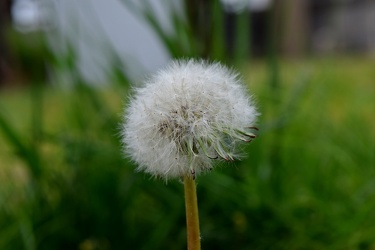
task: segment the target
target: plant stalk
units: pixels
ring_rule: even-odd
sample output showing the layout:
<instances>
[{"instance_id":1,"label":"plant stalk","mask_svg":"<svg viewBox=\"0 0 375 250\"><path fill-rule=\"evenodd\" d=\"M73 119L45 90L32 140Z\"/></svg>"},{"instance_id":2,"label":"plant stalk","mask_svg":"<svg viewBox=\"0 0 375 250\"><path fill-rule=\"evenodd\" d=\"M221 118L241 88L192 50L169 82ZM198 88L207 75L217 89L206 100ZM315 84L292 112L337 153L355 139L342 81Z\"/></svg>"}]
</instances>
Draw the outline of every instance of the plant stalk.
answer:
<instances>
[{"instance_id":1,"label":"plant stalk","mask_svg":"<svg viewBox=\"0 0 375 250\"><path fill-rule=\"evenodd\" d=\"M199 217L198 210L196 190L196 186L195 181L192 176L184 176L185 203L186 212L187 234L187 242L188 250L201 250L200 241Z\"/></svg>"}]
</instances>

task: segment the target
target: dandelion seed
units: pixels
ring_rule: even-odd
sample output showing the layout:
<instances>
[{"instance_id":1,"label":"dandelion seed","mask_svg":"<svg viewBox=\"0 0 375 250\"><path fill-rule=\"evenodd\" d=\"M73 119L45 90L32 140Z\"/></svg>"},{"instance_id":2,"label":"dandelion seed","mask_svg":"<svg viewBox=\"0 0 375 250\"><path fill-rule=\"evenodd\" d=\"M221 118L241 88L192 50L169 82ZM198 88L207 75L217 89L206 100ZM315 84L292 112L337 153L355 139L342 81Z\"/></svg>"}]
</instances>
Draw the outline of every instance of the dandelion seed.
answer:
<instances>
[{"instance_id":1,"label":"dandelion seed","mask_svg":"<svg viewBox=\"0 0 375 250\"><path fill-rule=\"evenodd\" d=\"M147 172L155 176L160 176L166 179L173 178L178 178L189 175L195 176L202 172L213 168L215 160L222 159L232 161L238 157L238 144L251 141L256 136L251 132L258 129L253 126L258 115L251 97L246 94L246 89L238 74L218 63L210 64L204 61L188 60L186 61L174 61L165 69L152 76L143 87L135 90L135 94L127 108L122 131L122 139L125 151L138 165L138 170Z\"/></svg>"}]
</instances>

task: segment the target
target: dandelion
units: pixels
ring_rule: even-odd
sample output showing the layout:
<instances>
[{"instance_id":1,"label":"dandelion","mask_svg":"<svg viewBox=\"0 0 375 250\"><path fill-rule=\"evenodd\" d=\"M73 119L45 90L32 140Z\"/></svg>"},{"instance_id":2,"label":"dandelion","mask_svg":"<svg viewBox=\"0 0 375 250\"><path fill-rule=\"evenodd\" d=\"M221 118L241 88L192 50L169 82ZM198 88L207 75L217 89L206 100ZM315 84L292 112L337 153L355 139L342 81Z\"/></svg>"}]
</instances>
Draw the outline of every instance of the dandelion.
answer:
<instances>
[{"instance_id":1,"label":"dandelion","mask_svg":"<svg viewBox=\"0 0 375 250\"><path fill-rule=\"evenodd\" d=\"M246 95L246 90L237 73L232 71L218 63L210 64L204 61L190 60L186 61L175 61L170 66L148 79L144 87L135 90L135 95L128 107L123 128L123 141L126 153L138 164L138 170L166 179L183 177L190 174L194 176L213 168L216 160L223 159L227 161L232 161L239 157L239 145L243 142L249 142L255 137L253 133L255 121L258 115L251 98Z\"/></svg>"},{"instance_id":2,"label":"dandelion","mask_svg":"<svg viewBox=\"0 0 375 250\"><path fill-rule=\"evenodd\" d=\"M122 139L125 151L138 165L138 170L165 179L184 178L188 245L189 250L200 249L199 220L196 193L195 176L213 168L215 161L220 160L232 161L240 157L239 150L240 143L249 142L256 136L253 132L256 128L254 124L258 115L251 97L247 95L245 87L238 74L218 63L210 64L204 61L191 60L173 61L167 68L148 79L144 86L135 90L135 94L127 108L122 131Z\"/></svg>"}]
</instances>

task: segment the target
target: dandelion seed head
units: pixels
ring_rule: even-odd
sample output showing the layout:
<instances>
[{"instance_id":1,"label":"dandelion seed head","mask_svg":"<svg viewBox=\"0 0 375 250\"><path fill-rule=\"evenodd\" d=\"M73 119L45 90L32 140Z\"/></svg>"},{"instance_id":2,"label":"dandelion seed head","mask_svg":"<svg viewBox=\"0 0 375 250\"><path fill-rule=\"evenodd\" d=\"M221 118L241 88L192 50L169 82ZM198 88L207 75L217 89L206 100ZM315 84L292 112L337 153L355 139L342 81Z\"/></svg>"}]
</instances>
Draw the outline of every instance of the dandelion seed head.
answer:
<instances>
[{"instance_id":1,"label":"dandelion seed head","mask_svg":"<svg viewBox=\"0 0 375 250\"><path fill-rule=\"evenodd\" d=\"M143 87L137 89L126 110L122 130L122 140L126 154L139 165L137 169L166 179L182 177L189 174L198 174L204 171L212 169L214 161L218 159L233 160L238 157L238 145L245 141L251 141L253 135L251 131L258 115L254 104L238 74L218 63L210 64L204 61L190 60L172 62L166 69L160 71L148 79Z\"/></svg>"}]
</instances>

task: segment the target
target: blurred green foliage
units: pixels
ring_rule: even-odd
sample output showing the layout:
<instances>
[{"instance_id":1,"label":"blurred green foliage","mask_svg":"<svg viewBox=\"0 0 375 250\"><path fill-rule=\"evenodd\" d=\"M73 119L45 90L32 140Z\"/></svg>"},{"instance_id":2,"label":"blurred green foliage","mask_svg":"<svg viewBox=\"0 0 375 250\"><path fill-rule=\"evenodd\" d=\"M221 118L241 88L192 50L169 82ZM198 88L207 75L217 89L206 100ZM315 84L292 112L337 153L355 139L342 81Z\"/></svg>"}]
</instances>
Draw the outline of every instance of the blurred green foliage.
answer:
<instances>
[{"instance_id":1,"label":"blurred green foliage","mask_svg":"<svg viewBox=\"0 0 375 250\"><path fill-rule=\"evenodd\" d=\"M373 73L370 62L362 59L347 58L284 63L280 70L280 80L286 83L281 90L277 106L271 101L273 97L267 84L268 78L267 68L263 62L243 66L244 74L257 98L262 113L259 138L244 149L248 155L246 160L229 165L223 164L211 173L198 178L198 193L203 249L370 249L374 247L375 194L374 125L373 111L375 107L374 87L370 80ZM1 138L0 249L183 249L185 245L185 225L183 185L177 181L163 182L133 171L135 166L123 158L119 141L119 129L123 99L127 94L127 87L113 86L104 90L95 89L83 84L77 84L72 90L45 88L39 139L33 138L32 108L27 104L33 100L27 91L5 92L1 95ZM276 140L279 157L275 166L274 150Z\"/></svg>"},{"instance_id":2,"label":"blurred green foliage","mask_svg":"<svg viewBox=\"0 0 375 250\"><path fill-rule=\"evenodd\" d=\"M212 173L198 177L198 196L203 249L375 249L375 139L374 121L375 99L374 73L370 59L363 58L306 59L298 61L278 60L275 53L271 51L267 61L241 61L239 68L256 99L261 113L259 138L244 148L248 158L231 164L221 163ZM104 88L95 88L86 83L77 72L75 51L70 51L65 57L55 59L70 71L73 84L71 89L45 85L21 90L4 90L0 96L0 249L184 249L186 245L185 219L183 185L177 181L164 182L134 171L135 166L122 155L119 134L121 115L129 93L129 79L116 66L111 73L111 83ZM176 29L188 36L164 36L151 12L144 14L158 34L164 38L172 57L189 56L201 56L204 51L191 47L203 43L189 31L190 24L175 20ZM207 58L229 60L219 48L217 53L207 54ZM219 11L213 11L213 16L221 16ZM219 38L220 30L212 33ZM188 48L179 45L183 41Z\"/></svg>"}]
</instances>

